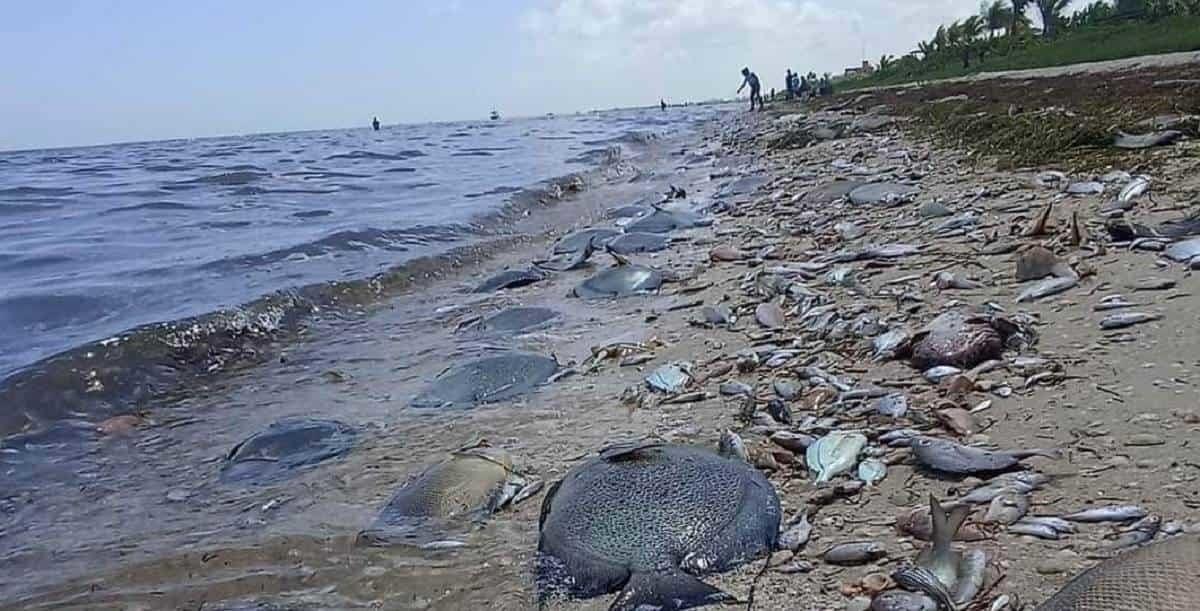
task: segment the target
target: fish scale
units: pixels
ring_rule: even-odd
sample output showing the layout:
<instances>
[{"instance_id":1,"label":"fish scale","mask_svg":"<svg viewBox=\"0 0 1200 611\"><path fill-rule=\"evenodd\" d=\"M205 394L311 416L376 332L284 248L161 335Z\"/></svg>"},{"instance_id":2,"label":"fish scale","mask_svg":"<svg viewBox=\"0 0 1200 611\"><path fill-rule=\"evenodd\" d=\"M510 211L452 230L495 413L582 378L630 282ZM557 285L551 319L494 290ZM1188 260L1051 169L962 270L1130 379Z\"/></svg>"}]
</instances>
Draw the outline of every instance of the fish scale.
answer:
<instances>
[{"instance_id":1,"label":"fish scale","mask_svg":"<svg viewBox=\"0 0 1200 611\"><path fill-rule=\"evenodd\" d=\"M1200 607L1200 538L1191 535L1178 537L1144 547L1104 561L1072 579L1064 588L1036 609L1036 611L1192 611Z\"/></svg>"}]
</instances>

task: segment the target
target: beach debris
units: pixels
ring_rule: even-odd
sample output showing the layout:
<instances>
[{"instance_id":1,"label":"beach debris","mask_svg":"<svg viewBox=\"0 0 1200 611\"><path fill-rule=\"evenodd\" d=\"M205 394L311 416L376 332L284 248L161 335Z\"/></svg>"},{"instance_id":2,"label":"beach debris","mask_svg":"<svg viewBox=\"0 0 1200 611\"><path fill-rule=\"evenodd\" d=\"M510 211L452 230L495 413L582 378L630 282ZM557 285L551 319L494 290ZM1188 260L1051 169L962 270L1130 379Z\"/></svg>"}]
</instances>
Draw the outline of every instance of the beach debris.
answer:
<instances>
[{"instance_id":1,"label":"beach debris","mask_svg":"<svg viewBox=\"0 0 1200 611\"><path fill-rule=\"evenodd\" d=\"M890 393L878 399L875 404L875 412L880 415L898 419L905 417L909 409L909 401L907 395L900 393Z\"/></svg>"},{"instance_id":2,"label":"beach debris","mask_svg":"<svg viewBox=\"0 0 1200 611\"><path fill-rule=\"evenodd\" d=\"M859 433L844 431L832 431L807 447L805 456L808 468L814 474L814 484L821 484L829 481L834 477L855 467L858 461L859 455L866 446L867 440L865 436Z\"/></svg>"},{"instance_id":3,"label":"beach debris","mask_svg":"<svg viewBox=\"0 0 1200 611\"><path fill-rule=\"evenodd\" d=\"M1101 329L1108 330L1114 330L1121 329L1148 322L1156 321L1162 319L1162 315L1142 312L1123 312L1106 316L1099 322Z\"/></svg>"},{"instance_id":4,"label":"beach debris","mask_svg":"<svg viewBox=\"0 0 1200 611\"><path fill-rule=\"evenodd\" d=\"M495 274L475 287L473 293L484 293L526 286L546 279L545 273L535 268L508 270Z\"/></svg>"},{"instance_id":5,"label":"beach debris","mask_svg":"<svg viewBox=\"0 0 1200 611\"><path fill-rule=\"evenodd\" d=\"M895 358L902 349L906 349L910 345L912 337L908 330L902 327L897 327L888 330L888 331L877 336L872 342L874 360L879 361Z\"/></svg>"},{"instance_id":6,"label":"beach debris","mask_svg":"<svg viewBox=\"0 0 1200 611\"><path fill-rule=\"evenodd\" d=\"M901 590L889 590L880 594L873 599L868 611L938 611L938 603L924 594L909 592Z\"/></svg>"},{"instance_id":7,"label":"beach debris","mask_svg":"<svg viewBox=\"0 0 1200 611\"><path fill-rule=\"evenodd\" d=\"M852 203L859 205L893 205L911 200L919 192L918 188L913 186L886 182L881 182L862 185L849 192L849 198Z\"/></svg>"},{"instance_id":8,"label":"beach debris","mask_svg":"<svg viewBox=\"0 0 1200 611\"><path fill-rule=\"evenodd\" d=\"M923 372L923 376L932 383L937 384L948 378L961 374L963 370L953 366L942 365L929 368Z\"/></svg>"},{"instance_id":9,"label":"beach debris","mask_svg":"<svg viewBox=\"0 0 1200 611\"><path fill-rule=\"evenodd\" d=\"M930 219L950 216L954 213L947 208L944 204L936 200L923 203L918 210L918 215L923 218Z\"/></svg>"},{"instance_id":10,"label":"beach debris","mask_svg":"<svg viewBox=\"0 0 1200 611\"><path fill-rule=\"evenodd\" d=\"M961 277L947 271L940 271L935 274L933 280L933 285L940 290L960 289L966 290L982 288L984 285L980 282Z\"/></svg>"},{"instance_id":11,"label":"beach debris","mask_svg":"<svg viewBox=\"0 0 1200 611\"><path fill-rule=\"evenodd\" d=\"M1183 611L1195 608L1196 600L1200 599L1200 538L1193 535L1182 535L1135 549L1108 559L1074 577L1057 593L1039 607L1039 611L1052 611L1126 609L1165 611Z\"/></svg>"},{"instance_id":12,"label":"beach debris","mask_svg":"<svg viewBox=\"0 0 1200 611\"><path fill-rule=\"evenodd\" d=\"M712 248L709 252L709 257L712 262L731 262L744 260L747 257L745 253L728 245L723 245Z\"/></svg>"},{"instance_id":13,"label":"beach debris","mask_svg":"<svg viewBox=\"0 0 1200 611\"><path fill-rule=\"evenodd\" d=\"M1127 286L1134 291L1154 291L1171 289L1175 287L1177 283L1174 279L1158 277L1140 278Z\"/></svg>"},{"instance_id":14,"label":"beach debris","mask_svg":"<svg viewBox=\"0 0 1200 611\"><path fill-rule=\"evenodd\" d=\"M295 474L299 469L312 466L346 454L357 444L358 433L353 427L335 420L307 419L283 419L273 423L265 430L255 434L234 446L226 456L221 466L220 477L222 481L252 484L259 484L276 482Z\"/></svg>"},{"instance_id":15,"label":"beach debris","mask_svg":"<svg viewBox=\"0 0 1200 611\"><path fill-rule=\"evenodd\" d=\"M719 387L719 394L727 396L753 395L753 391L752 387L742 382L734 380L721 383Z\"/></svg>"},{"instance_id":16,"label":"beach debris","mask_svg":"<svg viewBox=\"0 0 1200 611\"><path fill-rule=\"evenodd\" d=\"M807 434L790 431L775 431L770 436L770 441L783 448L795 453L801 453L806 451L806 449L816 442L816 438Z\"/></svg>"},{"instance_id":17,"label":"beach debris","mask_svg":"<svg viewBox=\"0 0 1200 611\"><path fill-rule=\"evenodd\" d=\"M969 369L986 361L999 358L1005 346L1005 339L988 318L971 315L960 309L953 309L939 315L914 336L910 358L914 366L923 370L939 366L951 366Z\"/></svg>"},{"instance_id":18,"label":"beach debris","mask_svg":"<svg viewBox=\"0 0 1200 611\"><path fill-rule=\"evenodd\" d=\"M690 363L682 362L672 362L659 367L646 377L645 381L650 389L667 394L677 394L683 391L693 380L691 373L692 367Z\"/></svg>"},{"instance_id":19,"label":"beach debris","mask_svg":"<svg viewBox=\"0 0 1200 611\"><path fill-rule=\"evenodd\" d=\"M482 320L479 324L480 329L488 331L505 333L525 331L534 328L540 327L561 316L557 311L542 307L513 307L498 312Z\"/></svg>"},{"instance_id":20,"label":"beach debris","mask_svg":"<svg viewBox=\"0 0 1200 611\"><path fill-rule=\"evenodd\" d=\"M863 541L859 542L851 542L835 545L826 550L822 555L823 560L829 564L839 566L857 566L876 561L887 556L887 551L880 543L873 541Z\"/></svg>"},{"instance_id":21,"label":"beach debris","mask_svg":"<svg viewBox=\"0 0 1200 611\"><path fill-rule=\"evenodd\" d=\"M502 449L490 447L485 443L458 450L442 461L428 468L396 491L370 527L359 533L358 542L374 546L381 546L401 543L426 545L444 536L443 530L455 520L470 519L466 527L482 516L488 516L510 505L531 483L515 471L511 456Z\"/></svg>"},{"instance_id":22,"label":"beach debris","mask_svg":"<svg viewBox=\"0 0 1200 611\"><path fill-rule=\"evenodd\" d=\"M1176 130L1167 130L1138 135L1133 135L1119 131L1114 137L1113 142L1113 146L1124 149L1142 149L1171 144L1183 136L1183 132Z\"/></svg>"},{"instance_id":23,"label":"beach debris","mask_svg":"<svg viewBox=\"0 0 1200 611\"><path fill-rule=\"evenodd\" d=\"M1150 190L1151 180L1148 176L1140 175L1131 179L1122 189L1117 196L1116 201L1125 204L1131 204Z\"/></svg>"},{"instance_id":24,"label":"beach debris","mask_svg":"<svg viewBox=\"0 0 1200 611\"><path fill-rule=\"evenodd\" d=\"M1079 511L1061 516L1065 520L1076 522L1092 523L1103 522L1126 522L1140 519L1146 517L1149 513L1144 509L1135 505L1108 505Z\"/></svg>"},{"instance_id":25,"label":"beach debris","mask_svg":"<svg viewBox=\"0 0 1200 611\"><path fill-rule=\"evenodd\" d=\"M1005 492L993 498L981 522L1009 525L1014 523L1023 518L1030 509L1031 501L1027 495L1019 492Z\"/></svg>"},{"instance_id":26,"label":"beach debris","mask_svg":"<svg viewBox=\"0 0 1200 611\"><path fill-rule=\"evenodd\" d=\"M1050 201L1044 206L1032 225L1022 234L1027 237L1034 237L1046 235L1052 218L1054 202Z\"/></svg>"},{"instance_id":27,"label":"beach debris","mask_svg":"<svg viewBox=\"0 0 1200 611\"><path fill-rule=\"evenodd\" d=\"M1034 182L1037 186L1044 187L1055 187L1060 185L1067 181L1067 175L1060 171L1051 170L1042 172L1035 176Z\"/></svg>"},{"instance_id":28,"label":"beach debris","mask_svg":"<svg viewBox=\"0 0 1200 611\"><path fill-rule=\"evenodd\" d=\"M914 458L922 466L938 472L960 475L980 473L992 473L1019 468L1024 468L1020 461L1037 456L1056 459L1061 456L1061 451L1040 449L1003 451L987 450L933 437L922 436L912 441L911 446Z\"/></svg>"},{"instance_id":29,"label":"beach debris","mask_svg":"<svg viewBox=\"0 0 1200 611\"><path fill-rule=\"evenodd\" d=\"M768 301L758 305L755 310L755 318L760 325L769 329L778 329L785 325L786 313L777 301Z\"/></svg>"},{"instance_id":30,"label":"beach debris","mask_svg":"<svg viewBox=\"0 0 1200 611\"><path fill-rule=\"evenodd\" d=\"M1092 181L1078 182L1069 184L1066 190L1067 194L1078 195L1096 195L1103 194L1105 190L1105 186L1102 182Z\"/></svg>"},{"instance_id":31,"label":"beach debris","mask_svg":"<svg viewBox=\"0 0 1200 611\"><path fill-rule=\"evenodd\" d=\"M452 367L440 375L420 394L410 404L415 408L470 407L475 405L498 402L529 393L537 387L550 381L559 369L558 363L552 358L530 353L512 352L483 358Z\"/></svg>"},{"instance_id":32,"label":"beach debris","mask_svg":"<svg viewBox=\"0 0 1200 611\"><path fill-rule=\"evenodd\" d=\"M698 319L694 321L697 325L715 327L727 327L733 325L737 319L733 312L728 306L722 305L716 305L714 306L704 306L700 311Z\"/></svg>"},{"instance_id":33,"label":"beach debris","mask_svg":"<svg viewBox=\"0 0 1200 611\"><path fill-rule=\"evenodd\" d=\"M1144 545L1154 539L1162 529L1162 517L1155 515L1148 515L1115 535L1109 537L1109 548L1117 550Z\"/></svg>"},{"instance_id":34,"label":"beach debris","mask_svg":"<svg viewBox=\"0 0 1200 611\"><path fill-rule=\"evenodd\" d=\"M851 241L864 236L868 231L860 225L850 222L840 222L833 227L843 241Z\"/></svg>"},{"instance_id":35,"label":"beach debris","mask_svg":"<svg viewBox=\"0 0 1200 611\"><path fill-rule=\"evenodd\" d=\"M727 459L703 448L647 442L606 447L598 456L575 466L546 492L540 519L536 581L539 593L564 592L575 598L592 598L620 589L614 608L631 610L639 607L686 608L732 600L731 596L692 575L725 571L769 553L777 546L781 516L780 502L771 483L745 461Z\"/></svg>"},{"instance_id":36,"label":"beach debris","mask_svg":"<svg viewBox=\"0 0 1200 611\"><path fill-rule=\"evenodd\" d=\"M1196 237L1176 242L1167 247L1164 253L1168 258L1178 262L1191 262L1200 256L1200 237Z\"/></svg>"},{"instance_id":37,"label":"beach debris","mask_svg":"<svg viewBox=\"0 0 1200 611\"><path fill-rule=\"evenodd\" d=\"M868 458L859 462L856 473L858 479L862 481L868 486L873 485L883 480L887 474L887 465L883 462L874 458Z\"/></svg>"}]
</instances>

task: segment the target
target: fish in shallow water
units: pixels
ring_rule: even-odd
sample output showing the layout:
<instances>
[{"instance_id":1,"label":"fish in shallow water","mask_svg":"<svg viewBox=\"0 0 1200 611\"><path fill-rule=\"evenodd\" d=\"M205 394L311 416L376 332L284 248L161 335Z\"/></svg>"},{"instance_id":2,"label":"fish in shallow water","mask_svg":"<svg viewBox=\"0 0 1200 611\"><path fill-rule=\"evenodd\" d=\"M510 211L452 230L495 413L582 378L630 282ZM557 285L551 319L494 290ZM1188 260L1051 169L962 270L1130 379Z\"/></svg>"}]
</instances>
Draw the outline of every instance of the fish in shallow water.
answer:
<instances>
[{"instance_id":1,"label":"fish in shallow water","mask_svg":"<svg viewBox=\"0 0 1200 611\"><path fill-rule=\"evenodd\" d=\"M1148 545L1106 560L1075 577L1056 594L1036 608L1036 611L1195 611L1200 600L1200 538L1193 535L1182 535L1154 544Z\"/></svg>"},{"instance_id":2,"label":"fish in shallow water","mask_svg":"<svg viewBox=\"0 0 1200 611\"><path fill-rule=\"evenodd\" d=\"M483 293L525 286L541 281L546 278L545 274L536 268L508 270L495 274L477 286L472 292L476 293Z\"/></svg>"},{"instance_id":3,"label":"fish in shallow water","mask_svg":"<svg viewBox=\"0 0 1200 611\"><path fill-rule=\"evenodd\" d=\"M640 608L683 609L731 600L731 596L699 580L695 575L724 571L769 553L776 545L781 517L779 498L766 478L744 461L727 459L702 448L651 443L640 443L609 448L572 469L546 493L539 521L538 591L542 601L559 594L586 599L619 590L611 611L633 611Z\"/></svg>"},{"instance_id":4,"label":"fish in shallow water","mask_svg":"<svg viewBox=\"0 0 1200 611\"><path fill-rule=\"evenodd\" d=\"M275 481L288 477L298 470L345 454L353 448L357 440L357 433L352 427L338 421L310 419L286 419L271 424L267 429L248 438L233 448L227 456L221 470L221 479L227 482L260 483Z\"/></svg>"},{"instance_id":5,"label":"fish in shallow water","mask_svg":"<svg viewBox=\"0 0 1200 611\"><path fill-rule=\"evenodd\" d=\"M408 542L429 544L429 538L441 535L437 527L459 518L483 519L508 505L528 484L514 469L511 457L504 450L488 447L473 447L459 450L443 461L430 467L398 490L382 510L372 526L360 534L360 542L378 545Z\"/></svg>"}]
</instances>

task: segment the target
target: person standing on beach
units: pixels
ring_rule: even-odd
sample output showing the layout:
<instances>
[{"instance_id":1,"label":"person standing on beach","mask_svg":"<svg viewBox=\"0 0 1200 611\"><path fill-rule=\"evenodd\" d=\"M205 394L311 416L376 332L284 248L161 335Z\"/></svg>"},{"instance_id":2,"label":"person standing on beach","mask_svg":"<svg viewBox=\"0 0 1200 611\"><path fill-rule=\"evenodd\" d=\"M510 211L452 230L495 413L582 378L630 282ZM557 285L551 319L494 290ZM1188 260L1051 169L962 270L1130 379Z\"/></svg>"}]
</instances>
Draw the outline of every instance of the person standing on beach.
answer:
<instances>
[{"instance_id":1,"label":"person standing on beach","mask_svg":"<svg viewBox=\"0 0 1200 611\"><path fill-rule=\"evenodd\" d=\"M666 104L664 99L660 99L660 103L662 111L666 111L667 109L667 104Z\"/></svg>"},{"instance_id":2,"label":"person standing on beach","mask_svg":"<svg viewBox=\"0 0 1200 611\"><path fill-rule=\"evenodd\" d=\"M748 67L744 67L741 72L744 78L742 85L737 89L738 95L748 84L750 88L750 92L751 112L755 109L756 100L758 105L758 110L764 110L765 106L762 99L760 82L756 74L750 71Z\"/></svg>"},{"instance_id":3,"label":"person standing on beach","mask_svg":"<svg viewBox=\"0 0 1200 611\"><path fill-rule=\"evenodd\" d=\"M788 68L785 79L786 81L785 97L789 100L793 99L794 93L793 72Z\"/></svg>"}]
</instances>

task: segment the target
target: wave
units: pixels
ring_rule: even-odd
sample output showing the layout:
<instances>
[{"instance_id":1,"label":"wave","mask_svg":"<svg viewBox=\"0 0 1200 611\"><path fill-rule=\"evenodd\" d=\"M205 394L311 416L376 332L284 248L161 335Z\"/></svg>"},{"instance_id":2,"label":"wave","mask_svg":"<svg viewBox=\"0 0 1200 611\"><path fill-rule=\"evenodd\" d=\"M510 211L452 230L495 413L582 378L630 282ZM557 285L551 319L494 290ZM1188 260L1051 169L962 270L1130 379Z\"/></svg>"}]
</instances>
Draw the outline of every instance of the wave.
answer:
<instances>
[{"instance_id":1,"label":"wave","mask_svg":"<svg viewBox=\"0 0 1200 611\"><path fill-rule=\"evenodd\" d=\"M30 212L39 212L63 208L61 205L52 203L0 203L0 217L10 215L15 215Z\"/></svg>"},{"instance_id":2,"label":"wave","mask_svg":"<svg viewBox=\"0 0 1200 611\"><path fill-rule=\"evenodd\" d=\"M404 253L413 247L460 240L475 232L463 225L439 225L434 226L420 226L396 230L387 230L372 228L357 230L339 231L311 242L272 251L217 260L201 265L200 269L209 271L226 272L269 265L287 260L319 257L335 253L360 251L374 249Z\"/></svg>"},{"instance_id":3,"label":"wave","mask_svg":"<svg viewBox=\"0 0 1200 611\"><path fill-rule=\"evenodd\" d=\"M177 188L192 188L205 185L236 186L254 183L269 177L268 173L250 170L241 170L212 174L192 179L174 182L164 187L168 189Z\"/></svg>"},{"instance_id":4,"label":"wave","mask_svg":"<svg viewBox=\"0 0 1200 611\"><path fill-rule=\"evenodd\" d=\"M417 171L415 168L403 166L395 167L382 170L385 173L409 173Z\"/></svg>"},{"instance_id":5,"label":"wave","mask_svg":"<svg viewBox=\"0 0 1200 611\"><path fill-rule=\"evenodd\" d=\"M15 196L38 196L59 197L77 193L72 187L44 187L20 186L18 187L0 188L0 198Z\"/></svg>"},{"instance_id":6,"label":"wave","mask_svg":"<svg viewBox=\"0 0 1200 611\"><path fill-rule=\"evenodd\" d=\"M417 157L422 157L426 155L425 153L417 150L405 150L395 153L383 153L371 151L365 151L358 150L347 153L336 154L325 157L326 160L343 159L363 159L380 160L401 161Z\"/></svg>"},{"instance_id":7,"label":"wave","mask_svg":"<svg viewBox=\"0 0 1200 611\"><path fill-rule=\"evenodd\" d=\"M123 212L140 211L181 211L198 209L192 205L168 201L155 201L146 203L117 207L106 210L101 213L105 215Z\"/></svg>"}]
</instances>

